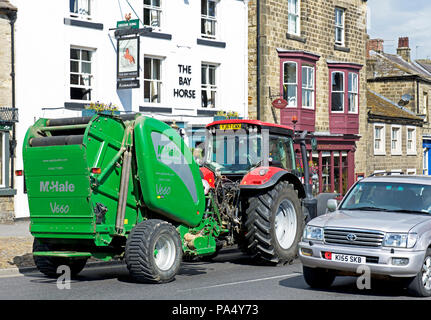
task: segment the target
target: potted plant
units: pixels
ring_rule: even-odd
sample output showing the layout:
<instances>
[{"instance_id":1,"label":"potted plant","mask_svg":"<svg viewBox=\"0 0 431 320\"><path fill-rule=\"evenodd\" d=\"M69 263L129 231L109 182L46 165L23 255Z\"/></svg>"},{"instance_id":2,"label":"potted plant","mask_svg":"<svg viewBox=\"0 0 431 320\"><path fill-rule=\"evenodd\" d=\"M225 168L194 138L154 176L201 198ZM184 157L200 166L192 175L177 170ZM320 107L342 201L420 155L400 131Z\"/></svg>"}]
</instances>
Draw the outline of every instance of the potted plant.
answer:
<instances>
[{"instance_id":1,"label":"potted plant","mask_svg":"<svg viewBox=\"0 0 431 320\"><path fill-rule=\"evenodd\" d=\"M214 121L224 120L227 119L227 116L225 111L218 111L214 117Z\"/></svg>"},{"instance_id":2,"label":"potted plant","mask_svg":"<svg viewBox=\"0 0 431 320\"><path fill-rule=\"evenodd\" d=\"M92 102L88 105L85 105L85 109L82 110L82 116L92 116L97 113L110 114L116 114L116 115L120 114L120 113L117 106L111 103L107 104L98 102Z\"/></svg>"}]
</instances>

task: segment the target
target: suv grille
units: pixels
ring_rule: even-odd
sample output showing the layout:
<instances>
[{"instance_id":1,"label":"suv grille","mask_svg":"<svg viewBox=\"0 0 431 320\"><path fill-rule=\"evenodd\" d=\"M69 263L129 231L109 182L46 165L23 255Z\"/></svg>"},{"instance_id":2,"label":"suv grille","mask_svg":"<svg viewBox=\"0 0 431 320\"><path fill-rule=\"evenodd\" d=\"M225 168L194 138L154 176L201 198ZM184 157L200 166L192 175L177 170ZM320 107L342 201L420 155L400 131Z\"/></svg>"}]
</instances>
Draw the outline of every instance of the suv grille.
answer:
<instances>
[{"instance_id":1,"label":"suv grille","mask_svg":"<svg viewBox=\"0 0 431 320\"><path fill-rule=\"evenodd\" d=\"M337 244L357 246L372 247L380 247L382 243L384 236L383 232L368 230L342 229L334 228L324 228L324 239L325 243L332 244Z\"/></svg>"}]
</instances>

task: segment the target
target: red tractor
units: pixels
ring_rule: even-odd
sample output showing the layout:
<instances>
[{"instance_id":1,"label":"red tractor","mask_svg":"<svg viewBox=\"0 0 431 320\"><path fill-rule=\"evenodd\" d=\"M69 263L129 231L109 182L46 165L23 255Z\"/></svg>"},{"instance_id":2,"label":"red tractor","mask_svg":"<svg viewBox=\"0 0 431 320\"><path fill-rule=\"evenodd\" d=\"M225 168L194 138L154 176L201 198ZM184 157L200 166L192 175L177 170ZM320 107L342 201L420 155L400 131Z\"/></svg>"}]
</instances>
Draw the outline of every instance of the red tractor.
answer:
<instances>
[{"instance_id":1,"label":"red tractor","mask_svg":"<svg viewBox=\"0 0 431 320\"><path fill-rule=\"evenodd\" d=\"M254 120L243 120L231 119L213 122L207 125L204 155L201 164L201 174L208 188L213 188L218 207L226 228L232 231L217 243L218 248L236 243L246 253L262 261L279 264L291 263L297 255L297 245L302 235L304 222L316 216L317 201L312 197L306 148L307 131L303 132L298 138L291 127ZM302 157L302 168L298 168L293 143L299 143ZM304 184L300 181L304 178Z\"/></svg>"}]
</instances>

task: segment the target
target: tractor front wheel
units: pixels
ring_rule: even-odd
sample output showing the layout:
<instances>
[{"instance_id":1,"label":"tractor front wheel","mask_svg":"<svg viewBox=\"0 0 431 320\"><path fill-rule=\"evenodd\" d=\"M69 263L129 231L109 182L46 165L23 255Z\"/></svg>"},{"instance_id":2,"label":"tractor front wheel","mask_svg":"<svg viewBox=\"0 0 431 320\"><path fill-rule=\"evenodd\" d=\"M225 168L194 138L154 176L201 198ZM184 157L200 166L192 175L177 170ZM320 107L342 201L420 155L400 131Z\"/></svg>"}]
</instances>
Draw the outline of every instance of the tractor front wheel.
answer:
<instances>
[{"instance_id":1,"label":"tractor front wheel","mask_svg":"<svg viewBox=\"0 0 431 320\"><path fill-rule=\"evenodd\" d=\"M180 267L182 259L182 248L179 234L173 225L165 221L154 219L149 219L135 226L127 239L125 257L126 264L132 278L139 282L164 283L173 281Z\"/></svg>"},{"instance_id":2,"label":"tractor front wheel","mask_svg":"<svg viewBox=\"0 0 431 320\"><path fill-rule=\"evenodd\" d=\"M290 263L297 257L297 245L301 237L304 223L300 202L297 192L292 185L285 181L281 181L274 187L258 193L248 199L248 207L246 211L246 233L243 245L245 245L245 252L255 257L266 262L277 263Z\"/></svg>"}]
</instances>

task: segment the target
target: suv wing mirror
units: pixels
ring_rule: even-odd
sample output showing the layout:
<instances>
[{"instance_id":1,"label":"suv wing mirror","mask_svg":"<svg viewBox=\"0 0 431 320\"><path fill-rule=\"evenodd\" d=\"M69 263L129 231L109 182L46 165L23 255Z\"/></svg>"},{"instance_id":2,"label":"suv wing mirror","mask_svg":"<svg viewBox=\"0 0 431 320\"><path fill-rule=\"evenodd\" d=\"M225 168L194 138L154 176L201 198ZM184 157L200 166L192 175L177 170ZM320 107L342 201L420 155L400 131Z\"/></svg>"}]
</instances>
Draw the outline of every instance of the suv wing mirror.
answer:
<instances>
[{"instance_id":1,"label":"suv wing mirror","mask_svg":"<svg viewBox=\"0 0 431 320\"><path fill-rule=\"evenodd\" d=\"M332 212L336 211L338 204L337 200L335 199L328 199L327 204L327 208L329 212Z\"/></svg>"}]
</instances>

